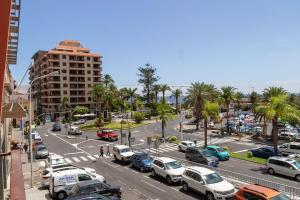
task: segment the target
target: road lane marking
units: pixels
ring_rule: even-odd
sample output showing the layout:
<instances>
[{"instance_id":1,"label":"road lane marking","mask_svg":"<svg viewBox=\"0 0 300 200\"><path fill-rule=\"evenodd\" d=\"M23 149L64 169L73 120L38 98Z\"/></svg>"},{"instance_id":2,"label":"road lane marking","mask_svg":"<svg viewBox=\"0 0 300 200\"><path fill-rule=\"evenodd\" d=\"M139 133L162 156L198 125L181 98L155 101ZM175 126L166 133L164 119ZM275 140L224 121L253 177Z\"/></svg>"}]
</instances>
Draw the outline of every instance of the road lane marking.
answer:
<instances>
[{"instance_id":1,"label":"road lane marking","mask_svg":"<svg viewBox=\"0 0 300 200\"><path fill-rule=\"evenodd\" d=\"M97 160L92 156L87 156L88 158L92 160Z\"/></svg>"},{"instance_id":2,"label":"road lane marking","mask_svg":"<svg viewBox=\"0 0 300 200\"><path fill-rule=\"evenodd\" d=\"M71 158L76 162L80 162L80 160L78 158L74 157Z\"/></svg>"},{"instance_id":3,"label":"road lane marking","mask_svg":"<svg viewBox=\"0 0 300 200\"><path fill-rule=\"evenodd\" d=\"M82 151L78 152L74 152L70 153L65 153L64 156L66 155L70 155L77 154L81 153L81 154L85 152L80 152Z\"/></svg>"},{"instance_id":4,"label":"road lane marking","mask_svg":"<svg viewBox=\"0 0 300 200\"><path fill-rule=\"evenodd\" d=\"M88 161L88 159L82 156L79 157L84 161Z\"/></svg>"},{"instance_id":5,"label":"road lane marking","mask_svg":"<svg viewBox=\"0 0 300 200\"><path fill-rule=\"evenodd\" d=\"M68 158L65 158L65 160L69 163L73 163L73 161Z\"/></svg>"},{"instance_id":6,"label":"road lane marking","mask_svg":"<svg viewBox=\"0 0 300 200\"><path fill-rule=\"evenodd\" d=\"M158 187L143 180L141 180L142 182L154 188L163 192L167 192L166 191Z\"/></svg>"}]
</instances>

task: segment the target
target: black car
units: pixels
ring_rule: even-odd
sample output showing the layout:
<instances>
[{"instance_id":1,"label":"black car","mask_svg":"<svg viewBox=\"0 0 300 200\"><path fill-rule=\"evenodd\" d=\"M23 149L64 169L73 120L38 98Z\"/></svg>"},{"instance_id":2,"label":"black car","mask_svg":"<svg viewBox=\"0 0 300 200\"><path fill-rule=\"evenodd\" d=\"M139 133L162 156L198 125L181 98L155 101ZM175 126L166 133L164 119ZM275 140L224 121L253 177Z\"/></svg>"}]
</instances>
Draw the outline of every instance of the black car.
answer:
<instances>
[{"instance_id":1,"label":"black car","mask_svg":"<svg viewBox=\"0 0 300 200\"><path fill-rule=\"evenodd\" d=\"M96 193L91 193L93 194L87 194L72 196L68 197L67 200L120 200L120 198L112 196L113 197L109 197L101 195Z\"/></svg>"},{"instance_id":2,"label":"black car","mask_svg":"<svg viewBox=\"0 0 300 200\"><path fill-rule=\"evenodd\" d=\"M251 153L252 151L252 156L255 157L267 159L272 156L276 156L275 151L274 153L274 148L269 146L265 146L263 147L262 147L254 149L249 150Z\"/></svg>"},{"instance_id":3,"label":"black car","mask_svg":"<svg viewBox=\"0 0 300 200\"><path fill-rule=\"evenodd\" d=\"M96 193L103 195L110 195L118 197L121 197L121 187L118 185L112 185L105 182L105 183L98 180L92 180L88 181L80 182L74 186L71 190L70 194L73 195L85 194Z\"/></svg>"},{"instance_id":4,"label":"black car","mask_svg":"<svg viewBox=\"0 0 300 200\"><path fill-rule=\"evenodd\" d=\"M210 166L217 167L218 163L219 163L218 158L212 155L209 151L205 149L201 149L197 147L188 147L185 154L185 158L188 160L196 162Z\"/></svg>"},{"instance_id":5,"label":"black car","mask_svg":"<svg viewBox=\"0 0 300 200\"><path fill-rule=\"evenodd\" d=\"M54 124L52 128L52 131L61 131L61 127L60 124Z\"/></svg>"}]
</instances>

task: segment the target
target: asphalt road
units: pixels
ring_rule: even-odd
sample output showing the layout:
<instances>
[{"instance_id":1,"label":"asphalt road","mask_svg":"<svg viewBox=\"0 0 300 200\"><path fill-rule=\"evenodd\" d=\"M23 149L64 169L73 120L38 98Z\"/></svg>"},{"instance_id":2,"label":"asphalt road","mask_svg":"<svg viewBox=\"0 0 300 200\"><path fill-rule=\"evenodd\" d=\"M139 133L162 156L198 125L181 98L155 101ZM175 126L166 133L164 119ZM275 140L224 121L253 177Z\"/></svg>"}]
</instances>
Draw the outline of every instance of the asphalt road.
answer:
<instances>
[{"instance_id":1,"label":"asphalt road","mask_svg":"<svg viewBox=\"0 0 300 200\"><path fill-rule=\"evenodd\" d=\"M168 186L162 179L155 179L148 173L142 173L114 162L112 158L108 156L104 158L96 159L99 152L99 146L113 146L120 143L120 141L114 142L101 141L96 138L96 133L85 133L80 137L68 138L64 129L60 132L51 133L51 124L39 127L38 129L49 151L64 156L75 165L81 167L90 167L96 169L97 173L102 175L106 178L108 182L114 182L120 184L123 189L123 199L135 199L140 200L161 199L201 199L205 197L195 193L185 193L181 191L181 186L177 185ZM299 187L299 183L290 178L279 176L272 176L266 173L265 166L235 159L231 159L228 161L221 162L216 171L220 171L225 170L262 179L295 187ZM156 123L146 126L133 129L132 134L136 139L132 145L135 150L147 148L145 143L147 136L151 136L160 133L160 123ZM176 146L167 144L163 144L160 148L159 156L165 156L172 157L182 162L186 165L194 165L194 163L190 163L185 160L184 153L178 151ZM224 146L228 146L234 151L238 151L250 149L258 146L254 144L231 141L226 142L226 138L222 138L218 140L220 145ZM173 128L180 122L176 120L169 123L166 130L166 136L177 135L181 134ZM203 134L184 134L184 139L195 139L199 141L203 140ZM157 152L152 149L151 153L155 154ZM84 136L88 135L88 139Z\"/></svg>"}]
</instances>

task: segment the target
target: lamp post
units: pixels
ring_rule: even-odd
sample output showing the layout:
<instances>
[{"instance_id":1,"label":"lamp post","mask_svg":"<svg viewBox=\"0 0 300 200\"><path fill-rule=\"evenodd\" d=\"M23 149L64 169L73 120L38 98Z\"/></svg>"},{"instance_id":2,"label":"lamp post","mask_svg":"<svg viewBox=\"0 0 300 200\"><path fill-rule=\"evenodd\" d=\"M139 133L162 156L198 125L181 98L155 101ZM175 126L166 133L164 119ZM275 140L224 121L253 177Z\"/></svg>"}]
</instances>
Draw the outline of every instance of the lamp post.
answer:
<instances>
[{"instance_id":1,"label":"lamp post","mask_svg":"<svg viewBox=\"0 0 300 200\"><path fill-rule=\"evenodd\" d=\"M30 169L31 176L30 183L32 189L33 187L33 170L32 166L33 160L32 143L32 134L31 136L32 128L32 122L31 109L32 89L32 85L36 80L47 77L53 75L59 74L59 72L57 71L55 71L48 74L38 77L34 78L30 83L29 92L29 134L30 156L30 164L31 162Z\"/></svg>"}]
</instances>

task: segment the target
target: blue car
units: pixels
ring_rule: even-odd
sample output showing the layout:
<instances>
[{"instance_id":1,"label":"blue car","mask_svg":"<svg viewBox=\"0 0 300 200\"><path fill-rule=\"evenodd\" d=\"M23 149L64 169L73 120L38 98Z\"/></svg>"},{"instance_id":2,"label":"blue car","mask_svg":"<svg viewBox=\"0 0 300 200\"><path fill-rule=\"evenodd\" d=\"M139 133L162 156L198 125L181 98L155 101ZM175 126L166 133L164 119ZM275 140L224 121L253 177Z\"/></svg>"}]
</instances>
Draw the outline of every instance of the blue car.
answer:
<instances>
[{"instance_id":1,"label":"blue car","mask_svg":"<svg viewBox=\"0 0 300 200\"><path fill-rule=\"evenodd\" d=\"M151 167L153 160L151 157L149 157L147 153L143 152L138 152L131 156L130 161L130 167L137 168L142 172L147 171L151 171Z\"/></svg>"},{"instance_id":2,"label":"blue car","mask_svg":"<svg viewBox=\"0 0 300 200\"><path fill-rule=\"evenodd\" d=\"M218 158L218 160L229 160L230 155L228 155L230 154L221 147L217 146L207 146L206 149L207 150L214 156Z\"/></svg>"},{"instance_id":3,"label":"blue car","mask_svg":"<svg viewBox=\"0 0 300 200\"><path fill-rule=\"evenodd\" d=\"M267 159L270 157L275 156L274 148L269 146L265 146L263 147L262 147L254 149L249 150L251 153L252 151L252 156L255 157Z\"/></svg>"}]
</instances>

